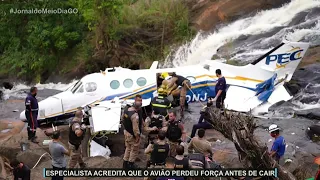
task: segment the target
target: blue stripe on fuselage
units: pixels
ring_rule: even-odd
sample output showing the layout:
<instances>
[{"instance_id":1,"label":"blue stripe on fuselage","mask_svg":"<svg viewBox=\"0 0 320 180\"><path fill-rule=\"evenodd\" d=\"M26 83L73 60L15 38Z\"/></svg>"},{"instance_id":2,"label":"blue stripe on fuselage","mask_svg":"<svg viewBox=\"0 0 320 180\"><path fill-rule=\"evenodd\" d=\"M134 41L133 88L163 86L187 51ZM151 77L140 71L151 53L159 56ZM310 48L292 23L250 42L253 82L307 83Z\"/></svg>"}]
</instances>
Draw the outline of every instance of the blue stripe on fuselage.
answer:
<instances>
[{"instance_id":1,"label":"blue stripe on fuselage","mask_svg":"<svg viewBox=\"0 0 320 180\"><path fill-rule=\"evenodd\" d=\"M203 81L195 83L192 84L192 93L189 89L187 93L187 98L186 98L188 103L191 102L197 101L198 98L202 101L207 101L208 96L209 97L214 97L216 93L215 92L215 85L210 85L216 82L215 80L210 80L208 81ZM127 99L134 99L135 95L139 94L141 95L143 99L153 98L153 92L155 91L149 91L157 86L153 85L145 89L142 89L136 92L129 92L112 95L108 96L101 101L105 101L114 99L115 97L119 97L120 99L124 99L130 96L133 96ZM253 91L256 89L247 87L235 85L229 85L228 83L227 87L232 86L242 87ZM201 86L199 87L193 87L195 86Z\"/></svg>"}]
</instances>

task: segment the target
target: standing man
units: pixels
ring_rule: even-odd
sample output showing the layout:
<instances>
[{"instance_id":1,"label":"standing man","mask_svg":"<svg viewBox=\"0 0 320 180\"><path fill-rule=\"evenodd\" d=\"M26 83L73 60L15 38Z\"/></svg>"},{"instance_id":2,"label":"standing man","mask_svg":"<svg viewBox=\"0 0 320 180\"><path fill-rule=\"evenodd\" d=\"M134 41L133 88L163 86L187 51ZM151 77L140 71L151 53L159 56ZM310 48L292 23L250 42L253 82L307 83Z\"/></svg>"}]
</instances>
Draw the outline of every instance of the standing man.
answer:
<instances>
[{"instance_id":1,"label":"standing man","mask_svg":"<svg viewBox=\"0 0 320 180\"><path fill-rule=\"evenodd\" d=\"M166 111L171 108L171 104L167 97L167 91L165 89L161 88L160 88L156 91L158 92L158 96L153 98L151 102L152 108L153 111L157 113L156 114L160 113L161 116L167 117L168 112Z\"/></svg>"},{"instance_id":2,"label":"standing man","mask_svg":"<svg viewBox=\"0 0 320 180\"><path fill-rule=\"evenodd\" d=\"M82 110L77 110L75 114L75 118L73 120L70 124L69 129L69 140L68 145L69 143L69 149L71 152L71 156L70 158L68 167L71 168L73 168L79 163L80 168L85 168L86 165L85 164L83 161L82 156L82 148L81 143L83 139L85 134L86 126L83 124L81 124L81 119L82 121L83 115Z\"/></svg>"},{"instance_id":3,"label":"standing man","mask_svg":"<svg viewBox=\"0 0 320 180\"><path fill-rule=\"evenodd\" d=\"M134 104L130 107L124 111L123 116L124 133L125 139L125 147L126 145L125 153L123 159L124 160L123 164L123 168L126 169L132 169L137 168L134 163L137 157L139 152L140 140L140 135L142 131L143 121L142 117L139 112L142 106L142 99L141 95L136 95Z\"/></svg>"},{"instance_id":4,"label":"standing man","mask_svg":"<svg viewBox=\"0 0 320 180\"><path fill-rule=\"evenodd\" d=\"M37 138L36 134L36 130L38 126L38 120L37 122L38 112L38 102L36 98L37 92L38 91L36 87L32 87L25 100L25 105L26 107L25 114L28 124L27 130L28 132L28 140L32 140L30 141L34 143L40 143L35 139Z\"/></svg>"},{"instance_id":5,"label":"standing man","mask_svg":"<svg viewBox=\"0 0 320 180\"><path fill-rule=\"evenodd\" d=\"M223 77L220 69L217 69L216 71L216 75L218 78L218 80L215 86L215 91L216 95L213 101L216 101L216 107L222 110L223 110L224 102L224 101L226 97L226 87L227 89L225 77Z\"/></svg>"},{"instance_id":6,"label":"standing man","mask_svg":"<svg viewBox=\"0 0 320 180\"><path fill-rule=\"evenodd\" d=\"M164 128L166 131L166 137L168 138L170 147L170 155L171 157L175 157L176 153L176 147L180 145L182 141L183 142L184 142L186 137L186 132L184 131L184 127L182 123L178 120L176 118L177 115L175 111L171 111L173 112L169 112L169 121L168 125Z\"/></svg>"},{"instance_id":7,"label":"standing man","mask_svg":"<svg viewBox=\"0 0 320 180\"><path fill-rule=\"evenodd\" d=\"M281 136L280 135L279 130L280 130L278 126L275 124L273 124L269 126L269 132L272 137L276 139L275 140L272 146L271 150L272 151L268 154L276 160L278 164L280 159L284 154L285 153L286 145L285 139Z\"/></svg>"},{"instance_id":8,"label":"standing man","mask_svg":"<svg viewBox=\"0 0 320 180\"><path fill-rule=\"evenodd\" d=\"M54 131L52 135L52 140L49 144L49 149L52 159L52 166L54 170L65 170L67 165L65 156L63 155L70 155L70 151L65 148L64 146L59 143L61 138L60 133L59 131ZM58 176L52 177L52 180L63 180L63 176L62 176L56 175Z\"/></svg>"}]
</instances>

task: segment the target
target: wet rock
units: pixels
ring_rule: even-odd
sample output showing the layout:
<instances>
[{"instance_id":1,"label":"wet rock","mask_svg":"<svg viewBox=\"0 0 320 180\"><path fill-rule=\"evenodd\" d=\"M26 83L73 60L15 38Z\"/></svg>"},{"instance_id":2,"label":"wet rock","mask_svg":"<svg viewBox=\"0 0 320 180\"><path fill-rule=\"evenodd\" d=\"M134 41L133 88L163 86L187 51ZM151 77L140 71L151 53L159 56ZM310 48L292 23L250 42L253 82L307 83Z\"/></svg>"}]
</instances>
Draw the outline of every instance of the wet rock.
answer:
<instances>
[{"instance_id":1,"label":"wet rock","mask_svg":"<svg viewBox=\"0 0 320 180\"><path fill-rule=\"evenodd\" d=\"M246 0L242 1L232 0L219 1L203 0L187 0L187 3L191 11L192 22L196 28L206 31L210 30L218 24L222 22L226 22L234 20L240 17L259 10L272 8L281 6L282 4L290 2L287 0L280 0L276 1L268 0ZM241 11L238 10L241 9Z\"/></svg>"},{"instance_id":2,"label":"wet rock","mask_svg":"<svg viewBox=\"0 0 320 180\"><path fill-rule=\"evenodd\" d=\"M294 81L292 81L284 83L284 86L289 92L292 96L295 95L300 91L301 87L298 83Z\"/></svg>"},{"instance_id":3,"label":"wet rock","mask_svg":"<svg viewBox=\"0 0 320 180\"><path fill-rule=\"evenodd\" d=\"M0 101L3 100L3 93L0 89Z\"/></svg>"},{"instance_id":4,"label":"wet rock","mask_svg":"<svg viewBox=\"0 0 320 180\"><path fill-rule=\"evenodd\" d=\"M303 117L314 120L320 120L320 110L318 107L317 109L303 110L297 111L294 113L298 116Z\"/></svg>"},{"instance_id":5,"label":"wet rock","mask_svg":"<svg viewBox=\"0 0 320 180\"><path fill-rule=\"evenodd\" d=\"M3 88L8 89L12 90L11 89L13 88L13 84L9 82L3 82L2 84Z\"/></svg>"},{"instance_id":6,"label":"wet rock","mask_svg":"<svg viewBox=\"0 0 320 180\"><path fill-rule=\"evenodd\" d=\"M306 133L310 140L317 141L319 140L320 136L320 125L311 125L306 131Z\"/></svg>"},{"instance_id":7,"label":"wet rock","mask_svg":"<svg viewBox=\"0 0 320 180\"><path fill-rule=\"evenodd\" d=\"M45 161L49 161L50 160L50 156L46 155L43 155L43 154L48 152L41 148L37 148L39 149L32 149L25 151L17 153L19 154L16 156L17 160L18 160L25 163L28 167L33 168L36 164L42 155L42 157L40 161L39 161L38 165Z\"/></svg>"},{"instance_id":8,"label":"wet rock","mask_svg":"<svg viewBox=\"0 0 320 180\"><path fill-rule=\"evenodd\" d=\"M290 118L294 116L294 107L298 107L290 102L286 101L281 101L274 104L270 107L269 106L268 113L273 117L285 117Z\"/></svg>"}]
</instances>

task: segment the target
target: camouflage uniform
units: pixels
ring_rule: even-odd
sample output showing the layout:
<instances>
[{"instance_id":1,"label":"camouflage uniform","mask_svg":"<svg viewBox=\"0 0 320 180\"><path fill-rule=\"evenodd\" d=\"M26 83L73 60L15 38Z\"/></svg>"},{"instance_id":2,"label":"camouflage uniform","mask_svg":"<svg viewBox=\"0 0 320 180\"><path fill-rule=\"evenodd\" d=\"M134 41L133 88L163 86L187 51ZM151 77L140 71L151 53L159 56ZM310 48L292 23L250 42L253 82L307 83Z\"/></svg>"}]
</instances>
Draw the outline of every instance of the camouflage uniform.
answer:
<instances>
[{"instance_id":1,"label":"camouflage uniform","mask_svg":"<svg viewBox=\"0 0 320 180\"><path fill-rule=\"evenodd\" d=\"M80 167L83 168L85 167L85 164L82 159L82 149L81 142L84 136L84 131L83 134L81 137L78 137L80 142L80 144L76 145L74 144L76 143L72 143L72 138L70 138L71 137L75 137L75 131L81 129L82 131L80 124L81 124L81 120L79 118L75 117L70 127L69 137L69 142L68 141L69 148L71 152L70 158L68 166L70 168L74 168L79 162Z\"/></svg>"},{"instance_id":2,"label":"camouflage uniform","mask_svg":"<svg viewBox=\"0 0 320 180\"><path fill-rule=\"evenodd\" d=\"M143 123L142 118L143 117L139 117L139 115L134 107L130 107L127 111L124 111L123 120L124 125L125 129L124 131L125 141L125 147L126 145L125 153L123 159L124 161L129 163L132 168L134 166L133 165L139 153L140 139L137 143L135 138L140 138L142 123Z\"/></svg>"}]
</instances>

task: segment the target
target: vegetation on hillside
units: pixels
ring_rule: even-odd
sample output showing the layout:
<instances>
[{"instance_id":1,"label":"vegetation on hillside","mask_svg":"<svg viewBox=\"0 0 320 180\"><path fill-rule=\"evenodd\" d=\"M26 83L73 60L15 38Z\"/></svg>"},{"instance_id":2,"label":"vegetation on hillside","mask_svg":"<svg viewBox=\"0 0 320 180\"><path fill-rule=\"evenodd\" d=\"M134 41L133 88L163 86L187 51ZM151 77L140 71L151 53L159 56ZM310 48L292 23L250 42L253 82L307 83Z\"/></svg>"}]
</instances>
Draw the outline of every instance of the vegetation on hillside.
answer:
<instances>
[{"instance_id":1,"label":"vegetation on hillside","mask_svg":"<svg viewBox=\"0 0 320 180\"><path fill-rule=\"evenodd\" d=\"M170 45L187 41L193 36L194 32L189 26L189 15L187 6L182 1L162 0L90 0L79 0L57 1L42 0L32 2L26 1L13 4L5 4L0 6L0 12L6 12L5 16L0 16L0 75L11 75L26 80L45 81L51 74L66 74L77 71L83 74L97 71L106 67L118 65L129 67L148 65L150 61L161 60L167 54ZM43 9L70 10L71 13L53 14L32 14L22 13L21 9ZM16 10L20 10L20 14L9 13Z\"/></svg>"}]
</instances>

